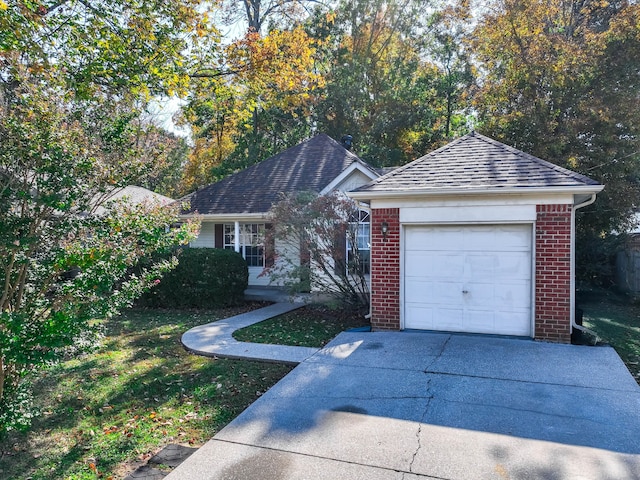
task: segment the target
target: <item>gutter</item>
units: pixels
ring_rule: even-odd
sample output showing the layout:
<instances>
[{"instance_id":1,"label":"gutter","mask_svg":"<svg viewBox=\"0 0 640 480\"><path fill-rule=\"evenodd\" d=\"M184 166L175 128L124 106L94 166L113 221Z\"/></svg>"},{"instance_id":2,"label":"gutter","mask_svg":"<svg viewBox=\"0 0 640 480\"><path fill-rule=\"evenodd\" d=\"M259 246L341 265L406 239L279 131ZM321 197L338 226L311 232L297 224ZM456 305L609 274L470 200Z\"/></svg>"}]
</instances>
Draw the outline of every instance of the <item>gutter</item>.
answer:
<instances>
[{"instance_id":1,"label":"gutter","mask_svg":"<svg viewBox=\"0 0 640 480\"><path fill-rule=\"evenodd\" d=\"M400 190L374 191L359 191L357 190L346 192L351 198L362 201L367 201L381 199L402 199L414 197L423 197L427 196L436 197L452 195L480 195L484 196L490 194L528 195L551 194L593 194L598 193L605 187L602 185L582 185L577 186L537 187L485 187L463 188L456 187L450 188L440 188Z\"/></svg>"},{"instance_id":2,"label":"gutter","mask_svg":"<svg viewBox=\"0 0 640 480\"><path fill-rule=\"evenodd\" d=\"M576 307L575 302L575 232L575 212L579 209L592 204L596 199L596 193L591 193L590 198L583 202L578 204L574 204L571 210L571 239L572 237L570 257L571 255L570 268L570 300L571 334L574 328L584 333L591 335L595 338L595 343L597 343L599 339L598 335L591 330L581 325L578 325L575 320L575 311Z\"/></svg>"}]
</instances>

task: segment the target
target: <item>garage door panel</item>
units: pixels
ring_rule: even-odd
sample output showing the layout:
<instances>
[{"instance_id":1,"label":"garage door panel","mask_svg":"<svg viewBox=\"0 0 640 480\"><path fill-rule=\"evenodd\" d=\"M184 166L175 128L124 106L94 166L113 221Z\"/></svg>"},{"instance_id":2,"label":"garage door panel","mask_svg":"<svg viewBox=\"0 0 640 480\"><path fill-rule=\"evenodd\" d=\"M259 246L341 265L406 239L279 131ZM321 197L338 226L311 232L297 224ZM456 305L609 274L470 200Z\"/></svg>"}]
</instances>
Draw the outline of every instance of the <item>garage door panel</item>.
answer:
<instances>
[{"instance_id":1,"label":"garage door panel","mask_svg":"<svg viewBox=\"0 0 640 480\"><path fill-rule=\"evenodd\" d=\"M405 297L413 299L420 299L420 302L413 302L418 305L424 303L431 304L435 303L437 297L435 294L435 288L434 282L430 281L416 279L416 280L407 283L405 289Z\"/></svg>"},{"instance_id":2,"label":"garage door panel","mask_svg":"<svg viewBox=\"0 0 640 480\"><path fill-rule=\"evenodd\" d=\"M495 299L497 304L505 306L503 307L516 308L522 305L531 305L531 286L530 282L523 282L521 283L497 284L495 286Z\"/></svg>"},{"instance_id":3,"label":"garage door panel","mask_svg":"<svg viewBox=\"0 0 640 480\"><path fill-rule=\"evenodd\" d=\"M497 257L497 261L494 275L496 279L506 279L515 280L513 279L528 280L531 276L531 260L529 252L509 252Z\"/></svg>"},{"instance_id":4,"label":"garage door panel","mask_svg":"<svg viewBox=\"0 0 640 480\"><path fill-rule=\"evenodd\" d=\"M432 307L428 307L412 304L406 306L407 315L411 316L414 320L411 327L406 327L409 328L430 330L434 329L433 324L434 310Z\"/></svg>"},{"instance_id":5,"label":"garage door panel","mask_svg":"<svg viewBox=\"0 0 640 480\"><path fill-rule=\"evenodd\" d=\"M462 308L435 308L433 311L432 329L439 330L460 331L464 331L464 327L463 320L464 312Z\"/></svg>"},{"instance_id":6,"label":"garage door panel","mask_svg":"<svg viewBox=\"0 0 640 480\"><path fill-rule=\"evenodd\" d=\"M404 283L404 328L420 328L436 330L515 335L530 335L531 325L531 227L527 225L482 225L478 226L409 226L405 228Z\"/></svg>"},{"instance_id":7,"label":"garage door panel","mask_svg":"<svg viewBox=\"0 0 640 480\"><path fill-rule=\"evenodd\" d=\"M433 303L436 305L441 305L445 306L452 305L459 305L462 298L463 283L459 282L434 282L433 287ZM424 304L424 301L420 302Z\"/></svg>"},{"instance_id":8,"label":"garage door panel","mask_svg":"<svg viewBox=\"0 0 640 480\"><path fill-rule=\"evenodd\" d=\"M499 262L495 253L487 254L473 253L467 255L465 259L465 280L474 278L483 277L492 278Z\"/></svg>"},{"instance_id":9,"label":"garage door panel","mask_svg":"<svg viewBox=\"0 0 640 480\"><path fill-rule=\"evenodd\" d=\"M497 311L495 313L495 321L496 329L499 329L503 334L508 335L526 336L530 334L531 322L530 313L528 309L522 310L515 310L507 312Z\"/></svg>"},{"instance_id":10,"label":"garage door panel","mask_svg":"<svg viewBox=\"0 0 640 480\"><path fill-rule=\"evenodd\" d=\"M406 262L405 271L405 276L409 277L424 278L428 278L430 273L434 271L433 264L434 254L429 252L411 252L411 261Z\"/></svg>"},{"instance_id":11,"label":"garage door panel","mask_svg":"<svg viewBox=\"0 0 640 480\"><path fill-rule=\"evenodd\" d=\"M464 285L462 296L463 303L467 308L482 307L491 307L495 306L495 286L491 283L470 282Z\"/></svg>"},{"instance_id":12,"label":"garage door panel","mask_svg":"<svg viewBox=\"0 0 640 480\"><path fill-rule=\"evenodd\" d=\"M464 331L468 331L478 333L491 333L495 331L495 312L491 310L477 309L467 309L464 314Z\"/></svg>"},{"instance_id":13,"label":"garage door panel","mask_svg":"<svg viewBox=\"0 0 640 480\"><path fill-rule=\"evenodd\" d=\"M440 255L434 254L432 264L432 270L424 273L433 278L440 278L462 280L465 268L465 259L464 255L457 253L446 254L445 253Z\"/></svg>"},{"instance_id":14,"label":"garage door panel","mask_svg":"<svg viewBox=\"0 0 640 480\"><path fill-rule=\"evenodd\" d=\"M490 227L469 227L464 231L465 241L464 247L466 251L490 252L494 250L496 246L495 235L494 229Z\"/></svg>"},{"instance_id":15,"label":"garage door panel","mask_svg":"<svg viewBox=\"0 0 640 480\"><path fill-rule=\"evenodd\" d=\"M465 256L458 253L423 252L422 251L409 253L410 261L406 262L405 272L405 276L409 277L427 279L452 279L459 280L463 277L465 268Z\"/></svg>"},{"instance_id":16,"label":"garage door panel","mask_svg":"<svg viewBox=\"0 0 640 480\"><path fill-rule=\"evenodd\" d=\"M509 251L513 250L518 251L531 251L531 227L527 226L515 225L513 226L506 226L498 227L497 232L500 238L501 251Z\"/></svg>"},{"instance_id":17,"label":"garage door panel","mask_svg":"<svg viewBox=\"0 0 640 480\"><path fill-rule=\"evenodd\" d=\"M407 229L406 234L406 244L409 251L419 251L423 250L428 251L458 250L463 248L464 238L462 227L452 227L445 229L437 227L427 227L423 229Z\"/></svg>"},{"instance_id":18,"label":"garage door panel","mask_svg":"<svg viewBox=\"0 0 640 480\"><path fill-rule=\"evenodd\" d=\"M415 299L406 303L418 306L434 306L432 307L455 305L460 304L462 296L462 284L458 283L440 282L422 282L417 281L413 282L407 282L405 289L406 298Z\"/></svg>"}]
</instances>

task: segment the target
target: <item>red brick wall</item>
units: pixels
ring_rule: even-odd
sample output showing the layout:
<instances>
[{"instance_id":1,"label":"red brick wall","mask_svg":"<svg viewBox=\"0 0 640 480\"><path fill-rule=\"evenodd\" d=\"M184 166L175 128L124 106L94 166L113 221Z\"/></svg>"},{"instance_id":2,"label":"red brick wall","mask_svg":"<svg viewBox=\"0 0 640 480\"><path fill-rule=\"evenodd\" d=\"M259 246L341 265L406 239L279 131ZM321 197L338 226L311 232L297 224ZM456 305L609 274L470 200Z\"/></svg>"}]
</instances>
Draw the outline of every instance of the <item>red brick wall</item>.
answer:
<instances>
[{"instance_id":1,"label":"red brick wall","mask_svg":"<svg viewBox=\"0 0 640 480\"><path fill-rule=\"evenodd\" d=\"M399 208L386 208L384 209L373 209L371 219L372 255L371 262L372 330L400 330L400 235ZM388 231L385 239L382 233L382 222L388 223Z\"/></svg>"},{"instance_id":2,"label":"red brick wall","mask_svg":"<svg viewBox=\"0 0 640 480\"><path fill-rule=\"evenodd\" d=\"M537 205L537 214L535 244L536 252L535 297L535 339L567 343L570 342L570 319L571 279L571 205Z\"/></svg>"}]
</instances>

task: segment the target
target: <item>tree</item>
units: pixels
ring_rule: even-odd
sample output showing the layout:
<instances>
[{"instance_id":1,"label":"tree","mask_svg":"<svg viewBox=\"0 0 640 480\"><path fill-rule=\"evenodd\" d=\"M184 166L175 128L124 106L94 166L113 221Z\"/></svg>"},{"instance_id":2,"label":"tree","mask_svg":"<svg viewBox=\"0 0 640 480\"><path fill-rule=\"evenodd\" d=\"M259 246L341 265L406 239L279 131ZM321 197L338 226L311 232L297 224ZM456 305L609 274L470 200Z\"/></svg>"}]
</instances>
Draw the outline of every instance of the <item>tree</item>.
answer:
<instances>
[{"instance_id":1,"label":"tree","mask_svg":"<svg viewBox=\"0 0 640 480\"><path fill-rule=\"evenodd\" d=\"M206 5L197 0L181 0L173 2L159 2L107 0L97 3L81 0L46 0L22 1L12 0L5 3L7 8L0 10L0 58L19 53L21 62L35 72L56 70L64 75L67 86L79 97L90 98L98 92L118 90L136 95L186 93L190 77L196 71L198 66L214 57L218 47L218 31L211 25Z\"/></svg>"},{"instance_id":2,"label":"tree","mask_svg":"<svg viewBox=\"0 0 640 480\"><path fill-rule=\"evenodd\" d=\"M222 164L229 157L236 147L236 141L239 125L249 120L250 114L245 108L241 93L237 87L221 77L207 79L202 79L197 82L199 86L191 96L188 103L182 108L182 121L189 124L193 135L194 146L187 159L180 184L180 190L182 194L186 194L205 184L212 182L215 178L214 169Z\"/></svg>"},{"instance_id":3,"label":"tree","mask_svg":"<svg viewBox=\"0 0 640 480\"><path fill-rule=\"evenodd\" d=\"M298 24L309 12L313 5L316 8L325 6L324 2L317 0L265 0L226 0L222 3L224 14L224 19L226 24L233 24L244 23L247 27L247 31L257 33L261 33L266 21L270 30L275 29L284 29L293 24Z\"/></svg>"},{"instance_id":4,"label":"tree","mask_svg":"<svg viewBox=\"0 0 640 480\"><path fill-rule=\"evenodd\" d=\"M436 77L435 84L436 96L435 100L436 120L433 126L434 136L448 140L457 135L466 133L467 127L466 114L469 110L470 105L468 93L475 79L476 73L470 59L470 53L465 41L468 32L466 26L471 16L468 4L464 0L456 5L450 6L435 14L431 25L432 33L431 45L429 49L439 73Z\"/></svg>"},{"instance_id":5,"label":"tree","mask_svg":"<svg viewBox=\"0 0 640 480\"><path fill-rule=\"evenodd\" d=\"M438 111L443 88L441 80L444 74L431 58L434 15L425 15L425 10L432 8L432 3L422 0L409 1L383 0L372 1L350 0L341 3L334 15L317 15L311 28L314 36L324 40L321 44L324 62L326 85L318 105L314 110L319 129L337 138L345 134L352 134L358 155L375 166L396 166L412 160L443 138L444 134L438 126L447 112ZM452 118L455 107L452 100L449 113ZM456 99L452 85L450 99Z\"/></svg>"},{"instance_id":6,"label":"tree","mask_svg":"<svg viewBox=\"0 0 640 480\"><path fill-rule=\"evenodd\" d=\"M99 8L86 1L66 1L0 2L0 197L0 431L27 426L30 414L28 380L41 368L57 360L70 350L86 348L96 336L95 320L114 314L159 280L161 273L175 266L175 259L157 260L154 253L171 253L175 247L193 238L195 223L167 231L176 218L177 211L152 205L128 205L124 203L103 204L106 197L115 188L139 181L150 171L146 162L157 158L142 155L140 116L149 95L156 92L168 93L184 87L190 64L181 56L188 45L192 52L201 52L198 39L213 33L196 9L197 2L188 1L157 5L141 2L104 1ZM94 214L102 206L105 213Z\"/></svg>"},{"instance_id":7,"label":"tree","mask_svg":"<svg viewBox=\"0 0 640 480\"><path fill-rule=\"evenodd\" d=\"M367 281L369 259L362 250L362 238L368 238L368 231L361 221L361 213L356 203L341 192L320 196L310 191L284 197L271 208L268 219L272 226L266 235L267 257L272 259L272 265L265 270L273 281L282 282L294 291L308 291L311 287L315 290L333 295L344 304L356 307L369 306L369 293Z\"/></svg>"},{"instance_id":8,"label":"tree","mask_svg":"<svg viewBox=\"0 0 640 480\"><path fill-rule=\"evenodd\" d=\"M623 231L629 226L630 213L637 209L640 196L640 111L637 107L640 90L637 80L640 58L640 5L625 1L602 2L591 0L547 2L539 0L499 0L492 3L482 17L474 34L475 39L474 50L484 76L475 102L482 130L486 133L542 158L585 174L603 183L606 187L595 204L578 212L578 234L598 237L614 230Z\"/></svg>"},{"instance_id":9,"label":"tree","mask_svg":"<svg viewBox=\"0 0 640 480\"><path fill-rule=\"evenodd\" d=\"M246 167L299 142L304 136L285 134L282 121L293 118L287 125L303 125L313 99L312 93L323 84L323 79L314 69L315 43L300 26L287 30L273 30L264 36L252 31L226 48L223 61L225 66L211 70L211 76L203 75L184 109L184 118L193 128L196 146L188 161L184 183L188 187L194 188L215 180L237 169ZM309 132L306 128L293 128L293 133L298 131ZM223 76L218 75L219 70L225 72Z\"/></svg>"},{"instance_id":10,"label":"tree","mask_svg":"<svg viewBox=\"0 0 640 480\"><path fill-rule=\"evenodd\" d=\"M135 148L140 154L140 159L144 168L136 182L137 185L168 197L177 198L188 192L181 192L180 185L184 167L190 149L185 139L147 122L145 119L139 119L136 126L136 141Z\"/></svg>"}]
</instances>

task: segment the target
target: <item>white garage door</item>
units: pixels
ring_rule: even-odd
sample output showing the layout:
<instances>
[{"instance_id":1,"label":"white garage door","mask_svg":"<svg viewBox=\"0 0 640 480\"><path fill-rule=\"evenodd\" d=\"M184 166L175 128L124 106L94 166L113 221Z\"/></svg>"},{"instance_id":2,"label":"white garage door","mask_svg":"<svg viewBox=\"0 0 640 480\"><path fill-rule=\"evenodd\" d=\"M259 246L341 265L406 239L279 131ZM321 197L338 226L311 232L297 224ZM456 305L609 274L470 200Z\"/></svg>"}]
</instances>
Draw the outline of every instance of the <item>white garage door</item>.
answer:
<instances>
[{"instance_id":1,"label":"white garage door","mask_svg":"<svg viewBox=\"0 0 640 480\"><path fill-rule=\"evenodd\" d=\"M405 227L404 284L404 328L527 336L531 336L531 225L495 225L465 226L409 226Z\"/></svg>"}]
</instances>

